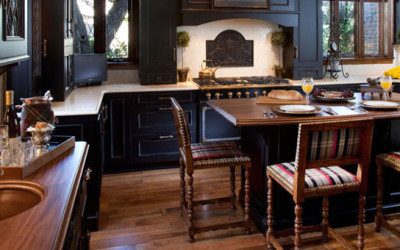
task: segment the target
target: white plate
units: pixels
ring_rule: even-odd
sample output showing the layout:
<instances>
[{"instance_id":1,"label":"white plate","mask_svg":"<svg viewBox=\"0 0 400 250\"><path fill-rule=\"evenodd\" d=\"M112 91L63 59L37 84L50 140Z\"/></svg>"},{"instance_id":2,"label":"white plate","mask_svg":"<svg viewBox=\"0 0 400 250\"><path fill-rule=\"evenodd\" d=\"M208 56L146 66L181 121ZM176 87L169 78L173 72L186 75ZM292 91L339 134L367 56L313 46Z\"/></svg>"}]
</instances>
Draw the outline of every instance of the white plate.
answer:
<instances>
[{"instance_id":1,"label":"white plate","mask_svg":"<svg viewBox=\"0 0 400 250\"><path fill-rule=\"evenodd\" d=\"M304 113L305 112L314 112L316 109L317 108L311 105L283 105L279 107L279 109L285 112L293 113L294 112Z\"/></svg>"},{"instance_id":2,"label":"white plate","mask_svg":"<svg viewBox=\"0 0 400 250\"><path fill-rule=\"evenodd\" d=\"M365 107L376 108L384 108L393 109L398 108L399 104L394 102L382 101L364 101L363 104Z\"/></svg>"}]
</instances>

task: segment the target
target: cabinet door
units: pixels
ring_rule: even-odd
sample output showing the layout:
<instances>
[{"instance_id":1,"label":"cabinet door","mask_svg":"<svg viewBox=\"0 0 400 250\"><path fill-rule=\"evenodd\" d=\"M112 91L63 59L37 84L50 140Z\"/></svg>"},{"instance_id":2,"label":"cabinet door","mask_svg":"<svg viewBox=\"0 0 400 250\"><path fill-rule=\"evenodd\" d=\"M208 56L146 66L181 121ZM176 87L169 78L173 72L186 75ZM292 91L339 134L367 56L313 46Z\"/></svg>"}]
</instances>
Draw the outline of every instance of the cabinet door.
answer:
<instances>
[{"instance_id":1,"label":"cabinet door","mask_svg":"<svg viewBox=\"0 0 400 250\"><path fill-rule=\"evenodd\" d=\"M107 107L107 114L108 118L105 125L105 170L109 172L115 171L118 168L128 167L132 164L131 151L131 143L130 136L131 138L130 120L131 104L132 96L129 94L110 94L105 97L105 104Z\"/></svg>"},{"instance_id":2,"label":"cabinet door","mask_svg":"<svg viewBox=\"0 0 400 250\"><path fill-rule=\"evenodd\" d=\"M299 8L300 12L299 17L299 27L294 29L293 37L294 39L294 60L293 67L294 65L293 78L296 79L300 79L303 77L307 77L322 78L323 72L323 62L322 39L322 0L314 0L310 1L299 1Z\"/></svg>"},{"instance_id":3,"label":"cabinet door","mask_svg":"<svg viewBox=\"0 0 400 250\"><path fill-rule=\"evenodd\" d=\"M176 0L142 0L140 4L140 61L139 70L140 80L142 84L155 84L176 83L177 79L176 50Z\"/></svg>"}]
</instances>

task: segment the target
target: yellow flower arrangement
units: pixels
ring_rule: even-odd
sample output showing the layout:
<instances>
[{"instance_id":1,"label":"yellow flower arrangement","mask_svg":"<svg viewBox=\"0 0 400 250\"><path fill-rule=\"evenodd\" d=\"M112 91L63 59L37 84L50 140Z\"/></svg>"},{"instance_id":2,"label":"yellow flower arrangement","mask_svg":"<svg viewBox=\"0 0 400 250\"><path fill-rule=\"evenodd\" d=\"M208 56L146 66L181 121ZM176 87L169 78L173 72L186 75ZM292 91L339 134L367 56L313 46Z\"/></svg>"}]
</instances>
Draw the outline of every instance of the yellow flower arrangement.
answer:
<instances>
[{"instance_id":1,"label":"yellow flower arrangement","mask_svg":"<svg viewBox=\"0 0 400 250\"><path fill-rule=\"evenodd\" d=\"M384 72L385 77L386 76L390 76L394 79L400 79L400 66L396 66L396 67L390 69Z\"/></svg>"}]
</instances>

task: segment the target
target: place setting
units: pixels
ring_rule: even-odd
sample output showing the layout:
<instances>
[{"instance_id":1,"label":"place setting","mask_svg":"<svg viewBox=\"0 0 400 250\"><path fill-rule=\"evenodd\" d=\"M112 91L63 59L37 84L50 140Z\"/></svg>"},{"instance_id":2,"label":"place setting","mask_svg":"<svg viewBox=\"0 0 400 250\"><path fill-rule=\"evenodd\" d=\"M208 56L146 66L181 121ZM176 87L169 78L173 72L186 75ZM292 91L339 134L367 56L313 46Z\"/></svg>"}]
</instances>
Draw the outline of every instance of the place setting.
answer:
<instances>
[{"instance_id":1,"label":"place setting","mask_svg":"<svg viewBox=\"0 0 400 250\"><path fill-rule=\"evenodd\" d=\"M388 111L393 111L398 110L399 106L399 103L389 100L391 99L389 96L388 92L391 88L392 90L393 83L393 79L389 76L384 76L379 79L380 83L380 87L381 87L383 91L382 100L364 100L358 104L362 108L371 110Z\"/></svg>"}]
</instances>

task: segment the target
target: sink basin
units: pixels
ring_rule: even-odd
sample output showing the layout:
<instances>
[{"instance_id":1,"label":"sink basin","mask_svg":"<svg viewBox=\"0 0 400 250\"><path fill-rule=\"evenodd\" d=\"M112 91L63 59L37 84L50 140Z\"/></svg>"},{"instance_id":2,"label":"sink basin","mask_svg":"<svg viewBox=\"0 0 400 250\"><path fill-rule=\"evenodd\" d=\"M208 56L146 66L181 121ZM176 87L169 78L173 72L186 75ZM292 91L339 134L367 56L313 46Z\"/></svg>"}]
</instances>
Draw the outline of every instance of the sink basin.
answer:
<instances>
[{"instance_id":1,"label":"sink basin","mask_svg":"<svg viewBox=\"0 0 400 250\"><path fill-rule=\"evenodd\" d=\"M21 213L37 205L43 200L45 192L44 188L40 185L32 182L17 180L2 180L0 183L0 221L11 217Z\"/></svg>"}]
</instances>

